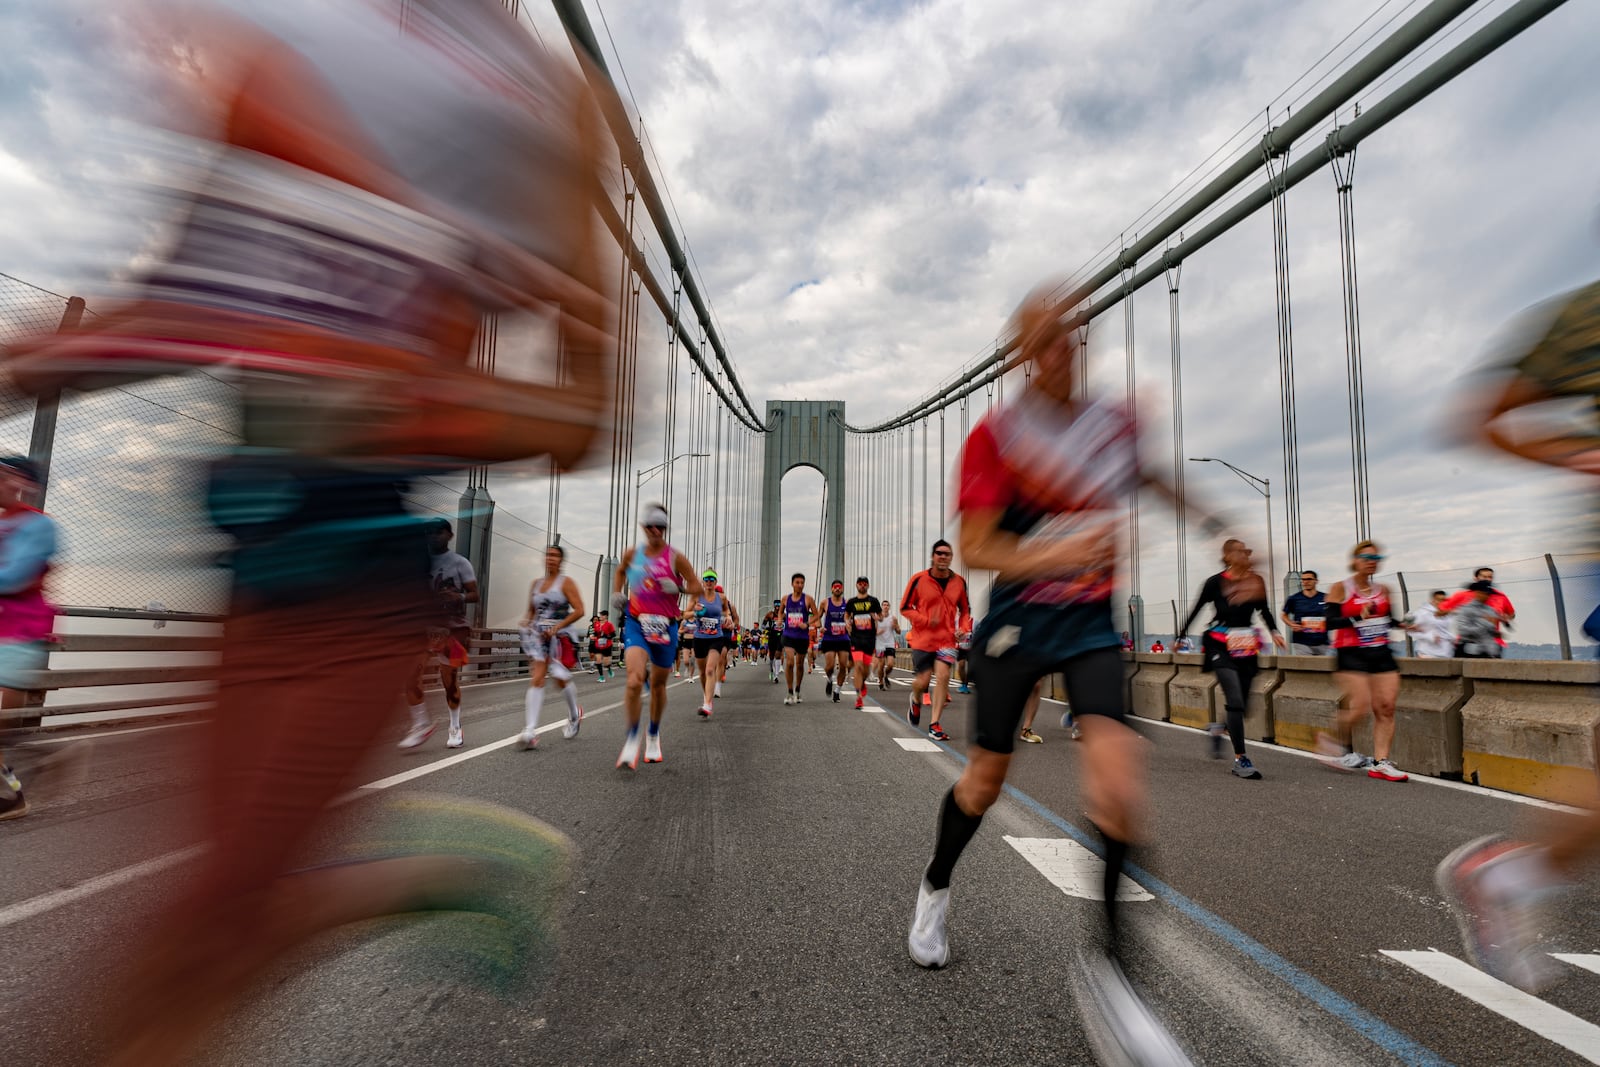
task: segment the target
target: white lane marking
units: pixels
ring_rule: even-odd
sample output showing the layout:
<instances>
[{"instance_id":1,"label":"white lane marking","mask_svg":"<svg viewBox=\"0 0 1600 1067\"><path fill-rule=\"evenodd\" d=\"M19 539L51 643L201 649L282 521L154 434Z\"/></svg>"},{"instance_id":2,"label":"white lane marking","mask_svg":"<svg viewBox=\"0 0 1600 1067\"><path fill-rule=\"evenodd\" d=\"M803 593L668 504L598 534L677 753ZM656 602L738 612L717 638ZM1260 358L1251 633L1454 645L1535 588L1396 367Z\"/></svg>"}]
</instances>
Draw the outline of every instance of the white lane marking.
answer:
<instances>
[{"instance_id":1,"label":"white lane marking","mask_svg":"<svg viewBox=\"0 0 1600 1067\"><path fill-rule=\"evenodd\" d=\"M1574 966L1596 973L1600 975L1600 954L1550 953L1551 957Z\"/></svg>"},{"instance_id":2,"label":"white lane marking","mask_svg":"<svg viewBox=\"0 0 1600 1067\"><path fill-rule=\"evenodd\" d=\"M199 845L170 853L99 876L66 888L34 897L0 909L0 929L160 871L199 856L203 850Z\"/></svg>"},{"instance_id":3,"label":"white lane marking","mask_svg":"<svg viewBox=\"0 0 1600 1067\"><path fill-rule=\"evenodd\" d=\"M938 752L942 751L938 745L930 739L922 738L916 738L894 737L893 739L903 750L911 752Z\"/></svg>"},{"instance_id":4,"label":"white lane marking","mask_svg":"<svg viewBox=\"0 0 1600 1067\"><path fill-rule=\"evenodd\" d=\"M863 706L860 710L865 713L876 714L886 714L886 710L881 707L867 706Z\"/></svg>"},{"instance_id":5,"label":"white lane marking","mask_svg":"<svg viewBox=\"0 0 1600 1067\"><path fill-rule=\"evenodd\" d=\"M1079 843L1068 838L1021 838L1004 835L1003 839L1015 849L1052 884L1068 895L1091 900L1103 900L1104 861ZM1152 894L1123 874L1118 884L1117 897L1118 901L1145 901L1154 899Z\"/></svg>"},{"instance_id":6,"label":"white lane marking","mask_svg":"<svg viewBox=\"0 0 1600 1067\"><path fill-rule=\"evenodd\" d=\"M0 908L0 929L138 879L199 856L204 846L192 846L92 878L64 889L40 895ZM363 790L381 790L433 773L516 743L521 731L517 735L455 755L364 785L336 800L336 804L346 802ZM591 711L585 710L585 719L623 706L619 701ZM563 715L555 721L539 728L540 734L566 726L566 719ZM689 682L669 682L669 688Z\"/></svg>"},{"instance_id":7,"label":"white lane marking","mask_svg":"<svg viewBox=\"0 0 1600 1067\"><path fill-rule=\"evenodd\" d=\"M1600 1027L1499 980L1452 956L1435 951L1399 951L1383 950L1383 954L1411 968L1484 1007L1594 1063L1600 1063Z\"/></svg>"},{"instance_id":8,"label":"white lane marking","mask_svg":"<svg viewBox=\"0 0 1600 1067\"><path fill-rule=\"evenodd\" d=\"M1467 783L1436 778L1418 774L1411 777L1410 782L1444 788L1490 798L1498 799L1570 814L1587 814L1587 809L1580 808ZM1247 745L1302 758L1317 759L1316 753L1255 740L1246 740ZM1132 720L1139 723L1186 731L1197 734L1202 732L1181 724L1130 716ZM1048 702L1066 706L1066 702L1049 698L1041 698Z\"/></svg>"}]
</instances>

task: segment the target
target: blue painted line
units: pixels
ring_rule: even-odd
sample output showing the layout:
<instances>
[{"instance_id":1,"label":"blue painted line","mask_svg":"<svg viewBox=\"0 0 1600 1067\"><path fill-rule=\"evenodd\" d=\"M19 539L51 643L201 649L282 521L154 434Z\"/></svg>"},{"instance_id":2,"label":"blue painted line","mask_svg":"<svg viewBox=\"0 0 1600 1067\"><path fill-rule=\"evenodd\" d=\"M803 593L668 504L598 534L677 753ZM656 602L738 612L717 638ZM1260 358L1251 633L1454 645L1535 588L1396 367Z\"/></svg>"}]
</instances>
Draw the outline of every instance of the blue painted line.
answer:
<instances>
[{"instance_id":1,"label":"blue painted line","mask_svg":"<svg viewBox=\"0 0 1600 1067\"><path fill-rule=\"evenodd\" d=\"M1258 941L1140 867L1128 863L1126 872L1158 898L1206 929L1389 1054L1414 1067L1451 1067L1450 1062L1369 1012L1299 968ZM1103 859L1103 847L1097 839L1066 820L1009 783L1003 789L1013 799ZM967 758L947 744L935 740L940 749L965 766ZM894 714L890 709L878 704L887 714Z\"/></svg>"}]
</instances>

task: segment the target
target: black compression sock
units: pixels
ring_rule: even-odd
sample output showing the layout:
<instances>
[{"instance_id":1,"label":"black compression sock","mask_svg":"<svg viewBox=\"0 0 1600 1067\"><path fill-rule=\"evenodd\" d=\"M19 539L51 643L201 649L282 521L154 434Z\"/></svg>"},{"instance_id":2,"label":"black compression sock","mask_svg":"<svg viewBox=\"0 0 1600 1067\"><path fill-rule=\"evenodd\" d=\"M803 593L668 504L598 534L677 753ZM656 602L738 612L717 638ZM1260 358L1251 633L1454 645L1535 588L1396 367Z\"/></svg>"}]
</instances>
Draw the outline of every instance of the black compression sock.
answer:
<instances>
[{"instance_id":1,"label":"black compression sock","mask_svg":"<svg viewBox=\"0 0 1600 1067\"><path fill-rule=\"evenodd\" d=\"M1100 830L1105 847L1105 865L1103 883L1104 904L1107 928L1108 945L1112 951L1116 951L1118 937L1117 916L1117 891L1129 848L1128 843L1113 837L1104 831Z\"/></svg>"},{"instance_id":2,"label":"black compression sock","mask_svg":"<svg viewBox=\"0 0 1600 1067\"><path fill-rule=\"evenodd\" d=\"M1245 754L1245 712L1241 709L1226 709L1227 729L1231 739L1235 756L1241 756Z\"/></svg>"},{"instance_id":3,"label":"black compression sock","mask_svg":"<svg viewBox=\"0 0 1600 1067\"><path fill-rule=\"evenodd\" d=\"M945 796L941 810L938 827L935 854L926 871L925 878L934 890L948 889L954 867L962 852L981 824L982 815L973 816L963 812L955 800L953 787Z\"/></svg>"}]
</instances>

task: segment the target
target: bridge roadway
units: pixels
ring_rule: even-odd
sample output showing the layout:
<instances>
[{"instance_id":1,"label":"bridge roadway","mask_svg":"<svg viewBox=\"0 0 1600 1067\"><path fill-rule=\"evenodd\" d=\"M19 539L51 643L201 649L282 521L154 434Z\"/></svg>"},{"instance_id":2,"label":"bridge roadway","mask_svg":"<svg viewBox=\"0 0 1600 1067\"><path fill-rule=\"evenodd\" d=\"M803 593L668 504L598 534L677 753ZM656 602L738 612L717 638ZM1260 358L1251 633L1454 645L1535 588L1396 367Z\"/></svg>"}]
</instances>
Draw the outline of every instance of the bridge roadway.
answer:
<instances>
[{"instance_id":1,"label":"bridge roadway","mask_svg":"<svg viewBox=\"0 0 1600 1067\"><path fill-rule=\"evenodd\" d=\"M763 666L735 668L712 720L698 720L691 686L672 687L662 764L618 772L620 682L580 683L589 714L579 739L564 742L555 723L532 754L503 744L520 726L523 683L496 683L467 691L467 757L443 749L442 730L419 755L377 752L363 782L416 772L392 787L486 798L535 813L571 836L579 855L557 966L538 991L509 1003L405 962L404 924L346 930L272 979L203 1057L206 1064L495 1064L1092 1063L1074 999L1074 950L1092 934L1098 904L1056 886L1006 838L1047 840L1036 852L1070 856L1085 828L1074 790L1079 753L1048 703L1038 718L1045 745L1018 745L1012 793L994 810L959 866L951 915L953 962L942 972L922 972L905 955L905 931L939 798L959 771L967 722L960 699L945 719L954 741L931 749L902 717L823 701L820 675L809 678L806 704L784 707ZM1129 902L1129 972L1202 1064L1571 1064L1600 1059L1600 978L1592 955L1574 957L1568 980L1536 1001L1501 992L1491 1010L1385 951L1460 954L1452 921L1431 886L1434 862L1455 843L1549 813L1474 787L1387 783L1339 774L1286 750L1254 746L1263 782L1234 780L1195 731L1141 722L1151 742L1157 845L1138 858L1151 899ZM182 725L103 733L87 782L0 829L0 1042L11 1064L77 1063L94 1004L67 979L102 975L121 919L139 915L184 875L182 857L128 870L193 842L180 754L199 731ZM1586 955L1600 949L1600 895L1591 885L1566 902L1554 950ZM870 709L904 710L906 689L871 693ZM38 735L46 745L13 750L24 768L56 735Z\"/></svg>"}]
</instances>

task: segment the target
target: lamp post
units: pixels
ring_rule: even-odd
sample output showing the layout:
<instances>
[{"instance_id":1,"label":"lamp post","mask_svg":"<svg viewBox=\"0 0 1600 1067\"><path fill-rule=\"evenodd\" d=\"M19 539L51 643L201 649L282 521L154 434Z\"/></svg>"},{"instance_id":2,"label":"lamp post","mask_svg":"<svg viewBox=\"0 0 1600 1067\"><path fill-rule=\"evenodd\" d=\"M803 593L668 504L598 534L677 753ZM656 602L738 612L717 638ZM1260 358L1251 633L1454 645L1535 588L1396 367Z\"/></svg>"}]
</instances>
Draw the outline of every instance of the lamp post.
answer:
<instances>
[{"instance_id":1,"label":"lamp post","mask_svg":"<svg viewBox=\"0 0 1600 1067\"><path fill-rule=\"evenodd\" d=\"M1190 457L1189 462L1218 462L1232 471L1264 497L1266 508L1267 534L1269 565L1269 589L1275 588L1275 556L1273 544L1270 479L1259 477L1243 470L1225 460L1212 457Z\"/></svg>"},{"instance_id":2,"label":"lamp post","mask_svg":"<svg viewBox=\"0 0 1600 1067\"><path fill-rule=\"evenodd\" d=\"M659 463L651 467L636 471L636 494L646 479L662 471L671 464L682 458L706 458L711 454L702 452L692 452L688 453L681 453L668 460Z\"/></svg>"}]
</instances>

